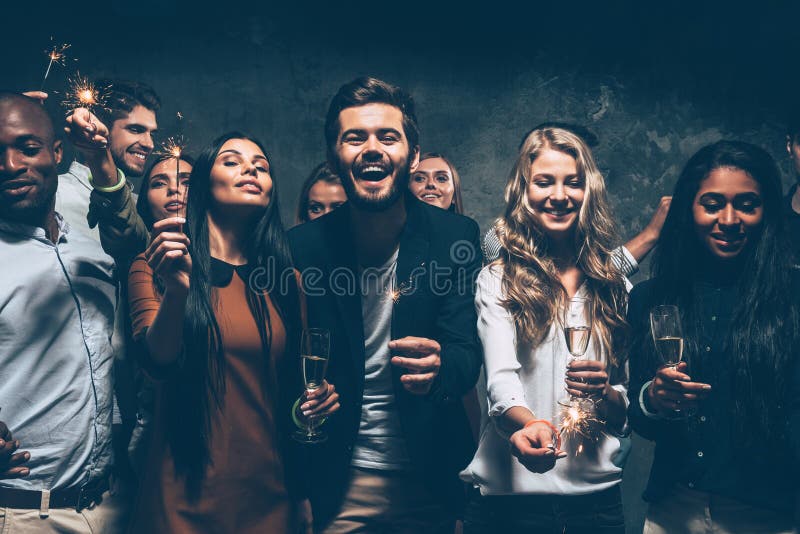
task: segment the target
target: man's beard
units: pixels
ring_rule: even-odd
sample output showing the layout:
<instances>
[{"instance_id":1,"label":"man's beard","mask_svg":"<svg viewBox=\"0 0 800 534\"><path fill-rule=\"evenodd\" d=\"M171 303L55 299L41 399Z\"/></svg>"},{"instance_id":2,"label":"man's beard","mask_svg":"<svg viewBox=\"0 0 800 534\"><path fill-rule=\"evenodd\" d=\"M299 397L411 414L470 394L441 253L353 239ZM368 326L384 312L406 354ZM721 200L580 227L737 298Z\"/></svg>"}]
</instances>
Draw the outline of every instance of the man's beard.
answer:
<instances>
[{"instance_id":1,"label":"man's beard","mask_svg":"<svg viewBox=\"0 0 800 534\"><path fill-rule=\"evenodd\" d=\"M360 210L372 212L379 212L384 211L394 205L405 192L407 190L410 176L410 159L405 161L402 167L398 167L393 183L387 193L378 192L374 193L360 193L357 189L353 178L351 178L350 169L340 169L339 175L349 203Z\"/></svg>"},{"instance_id":2,"label":"man's beard","mask_svg":"<svg viewBox=\"0 0 800 534\"><path fill-rule=\"evenodd\" d=\"M128 165L125 160L125 156L127 153L127 148L125 148L120 151L112 150L112 157L116 166L124 173L126 177L137 177L143 175L143 170L134 168Z\"/></svg>"}]
</instances>

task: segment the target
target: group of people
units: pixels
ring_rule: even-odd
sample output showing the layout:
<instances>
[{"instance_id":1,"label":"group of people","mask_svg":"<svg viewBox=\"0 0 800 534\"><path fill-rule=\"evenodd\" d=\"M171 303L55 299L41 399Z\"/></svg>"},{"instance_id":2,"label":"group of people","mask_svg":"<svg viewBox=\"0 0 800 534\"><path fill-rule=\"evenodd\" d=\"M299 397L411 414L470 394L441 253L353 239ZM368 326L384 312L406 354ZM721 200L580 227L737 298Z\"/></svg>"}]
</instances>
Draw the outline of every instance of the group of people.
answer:
<instances>
[{"instance_id":1,"label":"group of people","mask_svg":"<svg viewBox=\"0 0 800 534\"><path fill-rule=\"evenodd\" d=\"M66 136L81 156L59 177L63 149L41 101L47 95L0 92L0 255L5 269L0 291L0 529L4 532L483 532L624 533L625 524L620 485L633 431L657 444L648 486L645 533L792 532L797 526L800 449L800 305L799 298L800 190L783 197L779 168L766 151L750 143L719 140L694 154L644 230L621 246L603 179L592 154L597 138L580 124L541 123L523 137L505 189L506 210L482 237L477 224L464 214L460 175L442 153L422 153L413 100L404 89L364 76L342 86L332 99L324 122L327 161L316 166L302 188L294 227L287 232L280 218L279 187L265 143L243 132L225 132L196 155L153 152L160 98L144 83L103 80L110 98L103 110L75 109L67 118ZM326 381L308 390L301 369L301 333L319 327L331 333ZM677 307L682 358L667 362L654 343L650 311L664 305ZM800 123L789 125L786 148L800 177ZM628 278L655 246L651 278L632 289ZM306 445L291 437L310 426L320 426L328 441ZM134 195L128 178L140 176L142 184Z\"/></svg>"}]
</instances>

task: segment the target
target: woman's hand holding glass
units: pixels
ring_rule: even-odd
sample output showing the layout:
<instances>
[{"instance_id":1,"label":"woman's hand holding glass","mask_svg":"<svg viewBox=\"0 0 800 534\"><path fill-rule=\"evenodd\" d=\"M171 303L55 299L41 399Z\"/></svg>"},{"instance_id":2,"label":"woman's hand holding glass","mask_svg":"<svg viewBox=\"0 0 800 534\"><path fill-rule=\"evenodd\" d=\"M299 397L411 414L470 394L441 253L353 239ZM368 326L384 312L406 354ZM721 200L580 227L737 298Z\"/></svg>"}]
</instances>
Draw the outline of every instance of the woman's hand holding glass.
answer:
<instances>
[{"instance_id":1,"label":"woman's hand holding glass","mask_svg":"<svg viewBox=\"0 0 800 534\"><path fill-rule=\"evenodd\" d=\"M673 414L677 412L687 411L691 412L697 409L701 400L708 396L711 390L711 385L692 381L690 376L686 373L688 366L686 362L681 362L674 366L664 366L658 369L646 392L649 406L662 414Z\"/></svg>"},{"instance_id":2,"label":"woman's hand holding glass","mask_svg":"<svg viewBox=\"0 0 800 534\"><path fill-rule=\"evenodd\" d=\"M568 363L565 382L567 391L572 398L591 398L594 400L599 400L603 399L607 396L609 387L609 376L604 362L593 360L573 360Z\"/></svg>"},{"instance_id":3,"label":"woman's hand holding glass","mask_svg":"<svg viewBox=\"0 0 800 534\"><path fill-rule=\"evenodd\" d=\"M304 394L302 403L299 408L302 415L305 419L312 417L317 419L327 417L333 414L340 408L339 395L335 390L335 386L324 380L319 388L312 391L307 390Z\"/></svg>"}]
</instances>

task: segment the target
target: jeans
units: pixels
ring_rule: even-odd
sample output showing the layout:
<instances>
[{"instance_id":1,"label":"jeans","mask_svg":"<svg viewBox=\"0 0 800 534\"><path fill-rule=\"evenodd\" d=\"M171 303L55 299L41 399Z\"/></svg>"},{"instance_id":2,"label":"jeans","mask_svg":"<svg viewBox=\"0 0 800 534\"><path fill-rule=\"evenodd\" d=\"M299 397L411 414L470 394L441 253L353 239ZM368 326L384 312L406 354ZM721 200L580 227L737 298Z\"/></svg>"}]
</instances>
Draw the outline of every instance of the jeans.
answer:
<instances>
[{"instance_id":1,"label":"jeans","mask_svg":"<svg viewBox=\"0 0 800 534\"><path fill-rule=\"evenodd\" d=\"M464 534L476 534L504 532L554 534L625 534L625 527L620 486L616 485L611 488L587 495L519 495L481 496L478 489L471 490L464 518Z\"/></svg>"}]
</instances>

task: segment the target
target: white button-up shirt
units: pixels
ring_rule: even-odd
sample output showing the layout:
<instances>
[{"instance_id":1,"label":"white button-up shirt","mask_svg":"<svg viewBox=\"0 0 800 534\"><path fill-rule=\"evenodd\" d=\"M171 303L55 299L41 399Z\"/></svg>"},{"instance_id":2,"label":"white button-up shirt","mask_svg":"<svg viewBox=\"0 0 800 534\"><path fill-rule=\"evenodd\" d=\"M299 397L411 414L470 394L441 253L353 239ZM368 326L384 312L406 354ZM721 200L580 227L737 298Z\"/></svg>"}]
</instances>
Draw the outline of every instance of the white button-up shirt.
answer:
<instances>
[{"instance_id":1,"label":"white button-up shirt","mask_svg":"<svg viewBox=\"0 0 800 534\"><path fill-rule=\"evenodd\" d=\"M558 460L554 469L542 474L530 472L511 454L507 436L499 430L492 420L514 406L528 407L538 418L550 421L558 427L560 407L558 403L567 399L565 376L569 353L563 331L558 325L552 325L541 343L534 347L517 344L515 324L512 316L502 305L502 267L490 265L484 268L478 277L475 301L478 314L478 330L484 353L489 421L483 425L478 451L470 464L461 474L462 479L479 487L483 495L536 494L577 495L600 491L620 483L626 447L621 446L626 439L602 431L596 442L565 438L561 447L569 456ZM606 356L590 341L584 359L604 360ZM611 384L625 399L626 383ZM576 296L587 296L585 286L581 286ZM577 453L579 445L583 445L582 452Z\"/></svg>"}]
</instances>

